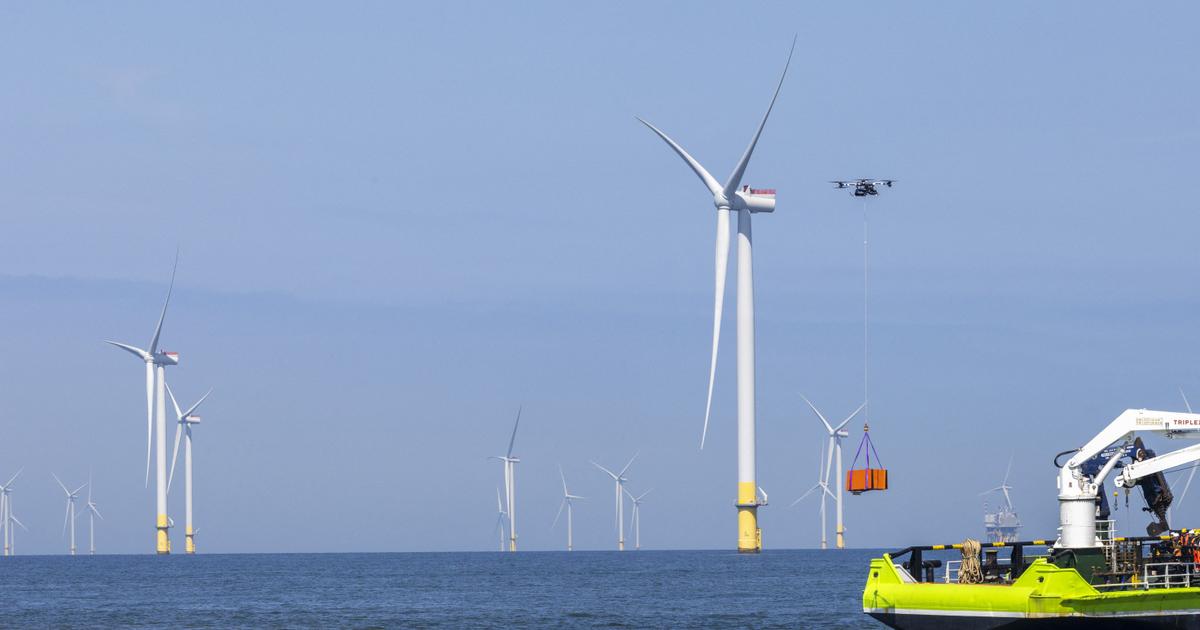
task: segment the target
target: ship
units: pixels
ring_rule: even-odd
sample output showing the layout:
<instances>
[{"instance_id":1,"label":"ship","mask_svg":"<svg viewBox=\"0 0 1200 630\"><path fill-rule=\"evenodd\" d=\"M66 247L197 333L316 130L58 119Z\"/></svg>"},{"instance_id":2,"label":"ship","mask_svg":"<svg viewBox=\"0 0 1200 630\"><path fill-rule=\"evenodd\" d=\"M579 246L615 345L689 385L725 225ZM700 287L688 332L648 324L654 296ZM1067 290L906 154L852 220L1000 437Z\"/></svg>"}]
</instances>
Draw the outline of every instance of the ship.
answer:
<instances>
[{"instance_id":1,"label":"ship","mask_svg":"<svg viewBox=\"0 0 1200 630\"><path fill-rule=\"evenodd\" d=\"M1141 441L1144 433L1172 438L1200 438L1200 414L1127 409L1084 445L1056 455L1059 513L1057 536L1030 540L914 545L871 559L862 600L863 612L886 626L903 630L1066 628L1200 629L1200 530L1172 528L1166 517L1173 497L1163 472L1200 461L1200 444L1158 455ZM1140 488L1151 520L1144 536L1119 536L1109 514L1105 483L1110 477L1118 488Z\"/></svg>"}]
</instances>

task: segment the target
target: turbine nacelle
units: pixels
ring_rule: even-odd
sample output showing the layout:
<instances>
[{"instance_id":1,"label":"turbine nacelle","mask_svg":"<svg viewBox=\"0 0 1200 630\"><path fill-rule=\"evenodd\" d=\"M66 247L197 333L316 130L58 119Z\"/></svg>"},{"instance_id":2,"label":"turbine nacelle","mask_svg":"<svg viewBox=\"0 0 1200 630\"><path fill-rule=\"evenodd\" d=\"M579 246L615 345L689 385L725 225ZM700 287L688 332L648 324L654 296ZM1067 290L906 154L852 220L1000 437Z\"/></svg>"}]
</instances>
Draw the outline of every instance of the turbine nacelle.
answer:
<instances>
[{"instance_id":1,"label":"turbine nacelle","mask_svg":"<svg viewBox=\"0 0 1200 630\"><path fill-rule=\"evenodd\" d=\"M744 185L741 190L735 192L733 202L729 207L733 210L739 210L746 209L753 213L763 212L768 213L774 212L776 204L775 189L754 189Z\"/></svg>"},{"instance_id":2,"label":"turbine nacelle","mask_svg":"<svg viewBox=\"0 0 1200 630\"><path fill-rule=\"evenodd\" d=\"M165 366L172 365L179 365L179 352L160 352L153 354L153 360L156 365L161 365Z\"/></svg>"}]
</instances>

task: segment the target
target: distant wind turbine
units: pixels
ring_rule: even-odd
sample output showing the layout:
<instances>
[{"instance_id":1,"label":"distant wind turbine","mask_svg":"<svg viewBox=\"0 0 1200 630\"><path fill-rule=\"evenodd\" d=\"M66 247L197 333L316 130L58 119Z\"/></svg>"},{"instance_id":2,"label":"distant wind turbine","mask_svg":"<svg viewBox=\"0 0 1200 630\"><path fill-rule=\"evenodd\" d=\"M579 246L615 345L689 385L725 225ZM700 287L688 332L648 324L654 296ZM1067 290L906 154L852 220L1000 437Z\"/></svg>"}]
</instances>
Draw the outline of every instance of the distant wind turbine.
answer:
<instances>
[{"instance_id":1,"label":"distant wind turbine","mask_svg":"<svg viewBox=\"0 0 1200 630\"><path fill-rule=\"evenodd\" d=\"M623 469L619 473L615 473L595 462L590 462L595 466L607 474L614 480L615 486L615 506L616 526L618 530L618 551L624 551L625 545L624 531L623 508L624 503L622 494L624 485L629 480L624 475L638 455L636 452Z\"/></svg>"},{"instance_id":2,"label":"distant wind turbine","mask_svg":"<svg viewBox=\"0 0 1200 630\"><path fill-rule=\"evenodd\" d=\"M193 521L192 426L201 423L201 417L194 413L197 409L212 392L212 388L185 412L181 411L171 389L167 385L167 391L175 411L178 425L176 431L170 474L167 486L169 492L173 479L173 475L178 455L181 435L184 437L185 445L185 550L187 554L195 554Z\"/></svg>"},{"instance_id":3,"label":"distant wind turbine","mask_svg":"<svg viewBox=\"0 0 1200 630\"><path fill-rule=\"evenodd\" d=\"M156 448L156 550L159 554L170 554L170 541L168 531L170 520L167 514L166 435L165 380L165 367L179 364L179 353L160 351L159 342L163 324L171 296L179 257L177 252L166 299L147 351L131 345L110 341L106 342L133 354L144 361L146 366L147 448L146 485L149 478L151 442L154 441ZM151 440L156 429L156 439ZM155 409L158 413L155 422Z\"/></svg>"},{"instance_id":4,"label":"distant wind turbine","mask_svg":"<svg viewBox=\"0 0 1200 630\"><path fill-rule=\"evenodd\" d=\"M11 526L15 523L28 530L12 513L12 492L15 481L22 474L23 468L17 471L0 489L0 528L3 534L3 556L9 556L15 554L14 545L15 536Z\"/></svg>"},{"instance_id":5,"label":"distant wind turbine","mask_svg":"<svg viewBox=\"0 0 1200 630\"><path fill-rule=\"evenodd\" d=\"M635 550L640 550L640 507L643 502L644 497L654 490L652 489L648 490L639 495L635 496L626 489L622 488L632 501L632 506L631 525L634 531L635 537Z\"/></svg>"},{"instance_id":6,"label":"distant wind turbine","mask_svg":"<svg viewBox=\"0 0 1200 630\"><path fill-rule=\"evenodd\" d=\"M828 479L833 458L826 456L826 445L822 441L820 457L818 461L818 471L817 482L792 503L792 507L798 504L814 491L820 490L819 516L821 523L820 549L827 549L827 523L826 508L827 498L836 498L829 488Z\"/></svg>"},{"instance_id":7,"label":"distant wind turbine","mask_svg":"<svg viewBox=\"0 0 1200 630\"><path fill-rule=\"evenodd\" d=\"M69 544L69 555L76 555L75 534L75 520L76 514L75 507L75 503L81 490L89 484L84 484L73 491L69 490L65 484L53 473L51 474L66 494L67 502L63 530L65 535L69 526L70 533Z\"/></svg>"},{"instance_id":8,"label":"distant wind turbine","mask_svg":"<svg viewBox=\"0 0 1200 630\"><path fill-rule=\"evenodd\" d=\"M563 491L563 497L551 528L553 528L556 524L565 506L567 515L567 551L573 551L573 500L583 500L585 497L570 494L565 479L565 475L560 464L560 478L562 479Z\"/></svg>"},{"instance_id":9,"label":"distant wind turbine","mask_svg":"<svg viewBox=\"0 0 1200 630\"><path fill-rule=\"evenodd\" d=\"M757 519L757 508L766 502L760 500L756 477L755 410L755 347L751 220L752 213L775 211L775 189L754 189L741 183L750 159L781 89L795 46L795 41L770 104L749 145L724 184L719 183L703 166L661 130L642 119L638 119L665 142L682 158L705 185L717 210L714 312L709 384L701 445L703 449L712 405L729 251L729 221L731 212L736 211L738 219L737 314L737 425L738 489L736 506L738 511L738 552L761 552L761 533Z\"/></svg>"},{"instance_id":10,"label":"distant wind turbine","mask_svg":"<svg viewBox=\"0 0 1200 630\"><path fill-rule=\"evenodd\" d=\"M862 404L839 424L835 428L816 407L806 397L801 396L821 422L827 432L829 453L836 465L833 472L836 476L836 493L834 497L836 516L836 549L843 549L845 545L844 539L843 504L842 438L848 437L848 433L845 429L846 425L866 407L866 401ZM830 471L827 464L825 479L825 485L827 490Z\"/></svg>"},{"instance_id":11,"label":"distant wind turbine","mask_svg":"<svg viewBox=\"0 0 1200 630\"><path fill-rule=\"evenodd\" d=\"M517 548L517 540L515 510L515 464L519 463L520 459L513 456L513 450L521 413L520 406L518 412L506 454L502 456L494 456L488 459L497 459L503 463L506 505L509 525L509 552L515 552Z\"/></svg>"},{"instance_id":12,"label":"distant wind turbine","mask_svg":"<svg viewBox=\"0 0 1200 630\"><path fill-rule=\"evenodd\" d=\"M507 514L501 501L499 486L496 490L498 516L496 523L496 529L498 533L499 541L499 552L505 552L505 521Z\"/></svg>"},{"instance_id":13,"label":"distant wind turbine","mask_svg":"<svg viewBox=\"0 0 1200 630\"><path fill-rule=\"evenodd\" d=\"M89 475L88 492L86 506L88 511L89 521L89 555L95 555L94 530L95 518L99 516L103 521L103 517L100 513L97 506L92 497L92 492L93 488L91 475Z\"/></svg>"}]
</instances>

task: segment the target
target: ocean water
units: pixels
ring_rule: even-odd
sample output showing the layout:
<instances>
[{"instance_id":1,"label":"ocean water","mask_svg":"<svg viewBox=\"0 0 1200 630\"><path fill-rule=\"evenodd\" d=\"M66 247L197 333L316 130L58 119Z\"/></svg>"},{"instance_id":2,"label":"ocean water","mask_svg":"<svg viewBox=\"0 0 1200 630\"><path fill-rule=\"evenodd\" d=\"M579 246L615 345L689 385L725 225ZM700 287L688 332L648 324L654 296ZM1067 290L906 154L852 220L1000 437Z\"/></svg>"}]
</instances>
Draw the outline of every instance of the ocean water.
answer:
<instances>
[{"instance_id":1,"label":"ocean water","mask_svg":"<svg viewBox=\"0 0 1200 630\"><path fill-rule=\"evenodd\" d=\"M20 556L0 559L0 626L4 627L389 628L883 628L861 612L861 595L871 551L779 550L751 557L722 551L455 553L273 554L170 556Z\"/></svg>"}]
</instances>

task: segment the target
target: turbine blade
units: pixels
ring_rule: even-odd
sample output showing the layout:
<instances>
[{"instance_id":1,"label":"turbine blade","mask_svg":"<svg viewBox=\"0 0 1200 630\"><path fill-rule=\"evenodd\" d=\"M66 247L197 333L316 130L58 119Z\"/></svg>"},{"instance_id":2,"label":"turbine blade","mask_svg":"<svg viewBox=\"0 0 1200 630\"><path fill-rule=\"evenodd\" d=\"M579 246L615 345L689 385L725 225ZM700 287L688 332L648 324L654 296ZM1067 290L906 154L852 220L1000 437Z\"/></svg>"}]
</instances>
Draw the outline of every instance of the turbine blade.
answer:
<instances>
[{"instance_id":1,"label":"turbine blade","mask_svg":"<svg viewBox=\"0 0 1200 630\"><path fill-rule=\"evenodd\" d=\"M184 413L180 417L188 417L192 415L212 392L213 392L213 388L210 388L205 394Z\"/></svg>"},{"instance_id":2,"label":"turbine blade","mask_svg":"<svg viewBox=\"0 0 1200 630\"><path fill-rule=\"evenodd\" d=\"M635 498L635 502L636 501L640 502L646 496L652 492L653 492L654 488L651 488Z\"/></svg>"},{"instance_id":3,"label":"turbine blade","mask_svg":"<svg viewBox=\"0 0 1200 630\"><path fill-rule=\"evenodd\" d=\"M29 531L27 527L14 515L10 513L8 517L19 526L26 531Z\"/></svg>"},{"instance_id":4,"label":"turbine blade","mask_svg":"<svg viewBox=\"0 0 1200 630\"><path fill-rule=\"evenodd\" d=\"M561 502L557 513L552 524L552 529L555 527L561 515L563 508L566 504L567 501L565 497Z\"/></svg>"},{"instance_id":5,"label":"turbine blade","mask_svg":"<svg viewBox=\"0 0 1200 630\"><path fill-rule=\"evenodd\" d=\"M58 484L69 497L71 493L69 490L61 480L57 477L55 473L52 473L52 476Z\"/></svg>"},{"instance_id":6,"label":"turbine blade","mask_svg":"<svg viewBox=\"0 0 1200 630\"><path fill-rule=\"evenodd\" d=\"M168 292L155 330L149 347L149 351L152 355L157 353L161 330L165 317L173 289L173 285L177 268L179 257L179 252L177 248L175 262L172 271Z\"/></svg>"},{"instance_id":7,"label":"turbine blade","mask_svg":"<svg viewBox=\"0 0 1200 630\"><path fill-rule=\"evenodd\" d=\"M711 411L712 398L715 382L715 373L717 365L719 342L723 316L723 303L725 292L730 244L729 209L717 208L717 229L715 250L714 281L714 308L710 374L706 402L706 408L700 448L704 448Z\"/></svg>"},{"instance_id":8,"label":"turbine blade","mask_svg":"<svg viewBox=\"0 0 1200 630\"><path fill-rule=\"evenodd\" d=\"M1010 459L1007 467L1005 475L1003 479L1001 487L1007 486L1007 482L1009 478L1011 472L1011 468L1013 461L1013 455L1010 455Z\"/></svg>"},{"instance_id":9,"label":"turbine blade","mask_svg":"<svg viewBox=\"0 0 1200 630\"><path fill-rule=\"evenodd\" d=\"M562 478L562 483L564 492L564 496L569 496L569 491L565 479L565 475L563 472L561 465L559 465L560 475L561 480Z\"/></svg>"},{"instance_id":10,"label":"turbine blade","mask_svg":"<svg viewBox=\"0 0 1200 630\"><path fill-rule=\"evenodd\" d=\"M150 359L150 354L136 347L130 345L112 341L105 340L106 343L127 351L136 356L144 361Z\"/></svg>"},{"instance_id":11,"label":"turbine blade","mask_svg":"<svg viewBox=\"0 0 1200 630\"><path fill-rule=\"evenodd\" d=\"M498 486L496 489L497 506L498 508L498 513L503 514L504 512L503 506L501 501L500 490Z\"/></svg>"},{"instance_id":12,"label":"turbine blade","mask_svg":"<svg viewBox=\"0 0 1200 630\"><path fill-rule=\"evenodd\" d=\"M171 488L173 480L173 475L175 468L178 455L181 436L185 428L184 423L178 423L176 433L173 452L171 462L171 466L167 489L168 494Z\"/></svg>"},{"instance_id":13,"label":"turbine blade","mask_svg":"<svg viewBox=\"0 0 1200 630\"><path fill-rule=\"evenodd\" d=\"M635 453L635 455L631 458L627 464L621 471L618 476L623 476L624 474L629 468L632 464L637 458L641 451Z\"/></svg>"},{"instance_id":14,"label":"turbine blade","mask_svg":"<svg viewBox=\"0 0 1200 630\"><path fill-rule=\"evenodd\" d=\"M169 385L170 384L165 384L165 388L168 394L176 413L177 421L181 421L186 416L181 410L174 395L172 390Z\"/></svg>"},{"instance_id":15,"label":"turbine blade","mask_svg":"<svg viewBox=\"0 0 1200 630\"><path fill-rule=\"evenodd\" d=\"M7 488L7 487L11 486L20 475L23 471L23 467L9 479L7 483L5 483L3 487Z\"/></svg>"},{"instance_id":16,"label":"turbine blade","mask_svg":"<svg viewBox=\"0 0 1200 630\"><path fill-rule=\"evenodd\" d=\"M593 461L592 464L601 470L606 473L615 480L619 477L614 473L606 468L598 464Z\"/></svg>"},{"instance_id":17,"label":"turbine blade","mask_svg":"<svg viewBox=\"0 0 1200 630\"><path fill-rule=\"evenodd\" d=\"M685 151L682 147L660 130L645 120L639 117L635 117L639 121L649 128L668 144L691 168L709 190L711 194L716 195L722 191L722 188L715 178L697 161Z\"/></svg>"},{"instance_id":18,"label":"turbine blade","mask_svg":"<svg viewBox=\"0 0 1200 630\"><path fill-rule=\"evenodd\" d=\"M522 409L523 406L519 408L511 438L510 439L510 444L507 452L507 456L511 458L516 436Z\"/></svg>"},{"instance_id":19,"label":"turbine blade","mask_svg":"<svg viewBox=\"0 0 1200 630\"><path fill-rule=\"evenodd\" d=\"M867 403L864 401L856 410L842 421L834 430L839 431L842 429L855 417L866 407Z\"/></svg>"},{"instance_id":20,"label":"turbine blade","mask_svg":"<svg viewBox=\"0 0 1200 630\"><path fill-rule=\"evenodd\" d=\"M784 81L793 54L796 41L794 38L785 67L769 106L757 130L745 152L733 170L724 188L724 195L728 198L732 197L740 184L746 168L775 103Z\"/></svg>"},{"instance_id":21,"label":"turbine blade","mask_svg":"<svg viewBox=\"0 0 1200 630\"><path fill-rule=\"evenodd\" d=\"M822 487L822 483L817 483L809 489L791 504L791 506L795 506L815 490Z\"/></svg>"},{"instance_id":22,"label":"turbine blade","mask_svg":"<svg viewBox=\"0 0 1200 630\"><path fill-rule=\"evenodd\" d=\"M1181 387L1180 386L1179 391L1184 401L1186 409L1190 413L1192 413L1192 409L1189 401Z\"/></svg>"},{"instance_id":23,"label":"turbine blade","mask_svg":"<svg viewBox=\"0 0 1200 630\"><path fill-rule=\"evenodd\" d=\"M147 432L146 455L145 487L148 487L149 474L150 470L152 436L153 430L153 412L155 376L154 369L155 371L154 363L149 361L145 364L147 368L146 377L147 409Z\"/></svg>"},{"instance_id":24,"label":"turbine blade","mask_svg":"<svg viewBox=\"0 0 1200 630\"><path fill-rule=\"evenodd\" d=\"M809 399L802 394L801 397L818 417L831 435L835 433L835 431L823 414L817 409Z\"/></svg>"},{"instance_id":25,"label":"turbine blade","mask_svg":"<svg viewBox=\"0 0 1200 630\"><path fill-rule=\"evenodd\" d=\"M95 504L89 503L88 507L95 515L104 520L104 518L100 512L99 512L98 508Z\"/></svg>"},{"instance_id":26,"label":"turbine blade","mask_svg":"<svg viewBox=\"0 0 1200 630\"><path fill-rule=\"evenodd\" d=\"M1182 504L1183 499L1186 497L1187 492L1194 477L1196 472L1196 465L1193 465L1189 474L1188 479L1183 490L1178 499L1177 504Z\"/></svg>"},{"instance_id":27,"label":"turbine blade","mask_svg":"<svg viewBox=\"0 0 1200 630\"><path fill-rule=\"evenodd\" d=\"M67 526L70 516L71 502L69 498L68 500L64 517L63 530L62 532L65 536Z\"/></svg>"}]
</instances>

